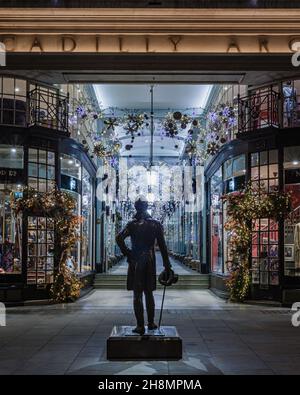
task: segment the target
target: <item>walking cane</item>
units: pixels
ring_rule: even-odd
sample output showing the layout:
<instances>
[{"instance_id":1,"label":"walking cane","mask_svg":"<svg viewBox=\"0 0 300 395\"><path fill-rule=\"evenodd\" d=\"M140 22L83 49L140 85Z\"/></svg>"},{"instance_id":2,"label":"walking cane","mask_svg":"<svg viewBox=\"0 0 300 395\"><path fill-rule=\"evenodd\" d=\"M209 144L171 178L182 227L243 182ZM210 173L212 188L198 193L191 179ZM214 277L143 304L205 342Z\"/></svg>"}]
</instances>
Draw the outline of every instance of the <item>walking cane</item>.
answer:
<instances>
[{"instance_id":1,"label":"walking cane","mask_svg":"<svg viewBox=\"0 0 300 395\"><path fill-rule=\"evenodd\" d=\"M161 308L160 312L160 316L158 325L158 329L160 329L162 318L163 308L165 296L166 288L167 286L171 286L173 284L177 283L178 279L178 275L173 272L173 270L171 270L171 274L173 274L167 280L165 276L166 272L165 270L160 274L159 279L160 284L164 286L163 293Z\"/></svg>"},{"instance_id":2,"label":"walking cane","mask_svg":"<svg viewBox=\"0 0 300 395\"><path fill-rule=\"evenodd\" d=\"M164 301L165 297L166 285L164 285L164 287L162 301L159 320L158 327L159 330L161 325L162 316Z\"/></svg>"}]
</instances>

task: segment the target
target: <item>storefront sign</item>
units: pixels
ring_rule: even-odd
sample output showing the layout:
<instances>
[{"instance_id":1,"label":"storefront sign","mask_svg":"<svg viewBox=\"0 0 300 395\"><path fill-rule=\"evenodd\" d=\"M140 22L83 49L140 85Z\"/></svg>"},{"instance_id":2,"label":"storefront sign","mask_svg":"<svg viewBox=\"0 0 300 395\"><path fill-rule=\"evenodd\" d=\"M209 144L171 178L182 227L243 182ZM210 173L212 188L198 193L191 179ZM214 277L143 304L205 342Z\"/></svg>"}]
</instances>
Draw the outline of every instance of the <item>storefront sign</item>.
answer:
<instances>
[{"instance_id":1,"label":"storefront sign","mask_svg":"<svg viewBox=\"0 0 300 395\"><path fill-rule=\"evenodd\" d=\"M4 181L15 182L22 180L24 176L23 171L23 169L14 169L0 168L0 181Z\"/></svg>"},{"instance_id":2,"label":"storefront sign","mask_svg":"<svg viewBox=\"0 0 300 395\"><path fill-rule=\"evenodd\" d=\"M261 36L243 36L239 37L206 35L208 36L196 35L184 35L176 36L170 35L142 36L124 35L120 36L116 35L55 35L4 35L0 36L0 41L5 47L7 52L70 53L160 53L260 53L294 53L292 42L295 40L295 36L283 36L279 37L275 36L269 36L268 38ZM300 43L300 36L297 38Z\"/></svg>"},{"instance_id":3,"label":"storefront sign","mask_svg":"<svg viewBox=\"0 0 300 395\"><path fill-rule=\"evenodd\" d=\"M5 46L7 52L31 52L46 53L51 52L72 53L81 52L98 53L255 53L293 53L297 50L300 39L300 9L259 9L174 9L170 8L158 9L109 9L93 8L84 10L72 8L49 9L45 8L31 9L11 8L1 8L0 13L1 20L0 33L0 40Z\"/></svg>"}]
</instances>

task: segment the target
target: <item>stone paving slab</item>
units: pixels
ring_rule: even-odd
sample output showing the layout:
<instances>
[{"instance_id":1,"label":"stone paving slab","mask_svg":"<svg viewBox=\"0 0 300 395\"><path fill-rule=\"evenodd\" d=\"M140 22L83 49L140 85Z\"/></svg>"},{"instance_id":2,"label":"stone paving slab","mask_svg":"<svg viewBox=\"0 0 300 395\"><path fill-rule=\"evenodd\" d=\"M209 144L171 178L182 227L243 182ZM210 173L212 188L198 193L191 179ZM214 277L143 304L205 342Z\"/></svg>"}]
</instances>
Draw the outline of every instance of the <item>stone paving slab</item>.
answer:
<instances>
[{"instance_id":1,"label":"stone paving slab","mask_svg":"<svg viewBox=\"0 0 300 395\"><path fill-rule=\"evenodd\" d=\"M177 374L190 374L194 375L221 374L300 374L300 327L295 328L291 324L291 312L285 308L239 305L226 303L214 296L208 291L201 291L187 296L185 291L176 291L176 300L180 300L178 308L168 295L163 320L165 325L175 325L183 341L183 359L180 361L114 362L106 360L106 340L110 333L113 325L134 325L134 320L131 304L131 297L127 298L122 308L112 303L117 303L116 291L111 291L112 308L101 308L101 300L108 300L109 295L107 291L99 290L73 304L9 308L7 315L7 327L0 327L0 374L65 374L69 375L78 374L95 375L112 374L117 375L140 374L162 375ZM125 290L122 294L118 293L117 297L129 296ZM202 301L197 308L197 303L200 298Z\"/></svg>"}]
</instances>

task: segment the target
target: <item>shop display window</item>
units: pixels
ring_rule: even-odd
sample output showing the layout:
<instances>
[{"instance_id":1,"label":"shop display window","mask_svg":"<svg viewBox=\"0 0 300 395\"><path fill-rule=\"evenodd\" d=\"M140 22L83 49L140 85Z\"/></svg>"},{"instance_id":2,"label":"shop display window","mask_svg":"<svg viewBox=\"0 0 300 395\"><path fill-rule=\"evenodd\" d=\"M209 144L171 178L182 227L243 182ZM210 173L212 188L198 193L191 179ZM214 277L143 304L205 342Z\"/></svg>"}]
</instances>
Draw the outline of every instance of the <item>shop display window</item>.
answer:
<instances>
[{"instance_id":1,"label":"shop display window","mask_svg":"<svg viewBox=\"0 0 300 395\"><path fill-rule=\"evenodd\" d=\"M21 195L21 186L12 184L4 184L0 183L0 274L21 274L22 270L22 217L20 216L15 217L11 209L10 200L12 192L17 196Z\"/></svg>"},{"instance_id":2,"label":"shop display window","mask_svg":"<svg viewBox=\"0 0 300 395\"><path fill-rule=\"evenodd\" d=\"M46 192L52 189L55 184L55 153L51 151L33 148L29 148L28 155L28 185L33 188L41 192Z\"/></svg>"},{"instance_id":3,"label":"shop display window","mask_svg":"<svg viewBox=\"0 0 300 395\"><path fill-rule=\"evenodd\" d=\"M285 276L300 276L300 197L300 146L288 147L284 148L284 171L285 191L291 193L292 211L290 216L285 220L284 243L284 272Z\"/></svg>"},{"instance_id":4,"label":"shop display window","mask_svg":"<svg viewBox=\"0 0 300 395\"><path fill-rule=\"evenodd\" d=\"M270 151L257 152L251 154L251 180L254 187L263 189L269 192L274 192L278 191L278 150L272 150Z\"/></svg>"},{"instance_id":5,"label":"shop display window","mask_svg":"<svg viewBox=\"0 0 300 395\"><path fill-rule=\"evenodd\" d=\"M17 146L6 145L0 144L0 168L13 169L23 169L24 163L24 152L23 147Z\"/></svg>"},{"instance_id":6,"label":"shop display window","mask_svg":"<svg viewBox=\"0 0 300 395\"><path fill-rule=\"evenodd\" d=\"M224 162L223 168L224 190L226 194L235 192L244 188L245 184L246 164L245 155L239 155ZM224 273L228 273L232 262L232 258L230 252L229 246L230 238L230 233L224 230L223 233L224 257ZM226 223L227 219L227 205L225 202L223 205L223 222Z\"/></svg>"},{"instance_id":7,"label":"shop display window","mask_svg":"<svg viewBox=\"0 0 300 395\"><path fill-rule=\"evenodd\" d=\"M210 212L211 230L211 266L213 272L222 273L223 271L223 210L221 197L223 193L222 182L222 169L220 168L211 178L210 192L211 200Z\"/></svg>"},{"instance_id":8,"label":"shop display window","mask_svg":"<svg viewBox=\"0 0 300 395\"><path fill-rule=\"evenodd\" d=\"M299 108L300 100L300 80L287 80L282 83L283 111L283 117L282 115L283 123L283 127L300 127L300 106Z\"/></svg>"},{"instance_id":9,"label":"shop display window","mask_svg":"<svg viewBox=\"0 0 300 395\"><path fill-rule=\"evenodd\" d=\"M252 251L251 255L252 261L251 269L252 275L252 284L259 284L262 288L271 285L279 285L279 268L278 245L278 223L271 219L263 218L253 221L252 234Z\"/></svg>"},{"instance_id":10,"label":"shop display window","mask_svg":"<svg viewBox=\"0 0 300 395\"><path fill-rule=\"evenodd\" d=\"M267 288L272 285L279 285L279 267L278 242L279 238L278 231L278 222L271 219L265 218L256 219L252 224L252 241L251 262L252 284L256 284L263 288ZM278 150L266 151L251 153L251 180L253 186L269 192L274 192L278 191Z\"/></svg>"},{"instance_id":11,"label":"shop display window","mask_svg":"<svg viewBox=\"0 0 300 395\"><path fill-rule=\"evenodd\" d=\"M54 220L50 218L38 216L28 216L28 233L27 256L27 284L31 285L32 284L40 285L53 283L54 255Z\"/></svg>"},{"instance_id":12,"label":"shop display window","mask_svg":"<svg viewBox=\"0 0 300 395\"><path fill-rule=\"evenodd\" d=\"M81 252L81 271L92 270L92 261L93 257L92 252L92 216L93 212L92 207L93 207L92 196L92 181L90 176L88 172L83 168L82 187L82 213L83 221L82 225Z\"/></svg>"}]
</instances>

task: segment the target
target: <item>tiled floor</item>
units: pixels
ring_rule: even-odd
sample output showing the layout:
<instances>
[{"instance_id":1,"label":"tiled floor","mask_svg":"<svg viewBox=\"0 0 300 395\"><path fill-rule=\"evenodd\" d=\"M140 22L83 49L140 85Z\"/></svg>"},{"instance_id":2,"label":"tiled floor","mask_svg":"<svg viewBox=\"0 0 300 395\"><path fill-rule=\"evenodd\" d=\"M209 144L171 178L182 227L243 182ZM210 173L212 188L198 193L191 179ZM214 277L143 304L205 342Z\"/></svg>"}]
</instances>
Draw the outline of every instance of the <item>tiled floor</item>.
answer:
<instances>
[{"instance_id":1,"label":"tiled floor","mask_svg":"<svg viewBox=\"0 0 300 395\"><path fill-rule=\"evenodd\" d=\"M130 293L123 291L99 291L90 294L75 304L11 308L7 310L7 327L0 327L0 374L7 374L156 374L286 374L300 374L300 327L292 327L290 309L237 305L229 304L215 297L208 291L168 291L164 316L164 324L176 326L183 340L184 354L182 361L111 362L106 360L106 340L110 333L113 325L134 325L134 319L132 314ZM156 292L158 300L160 292Z\"/></svg>"}]
</instances>

